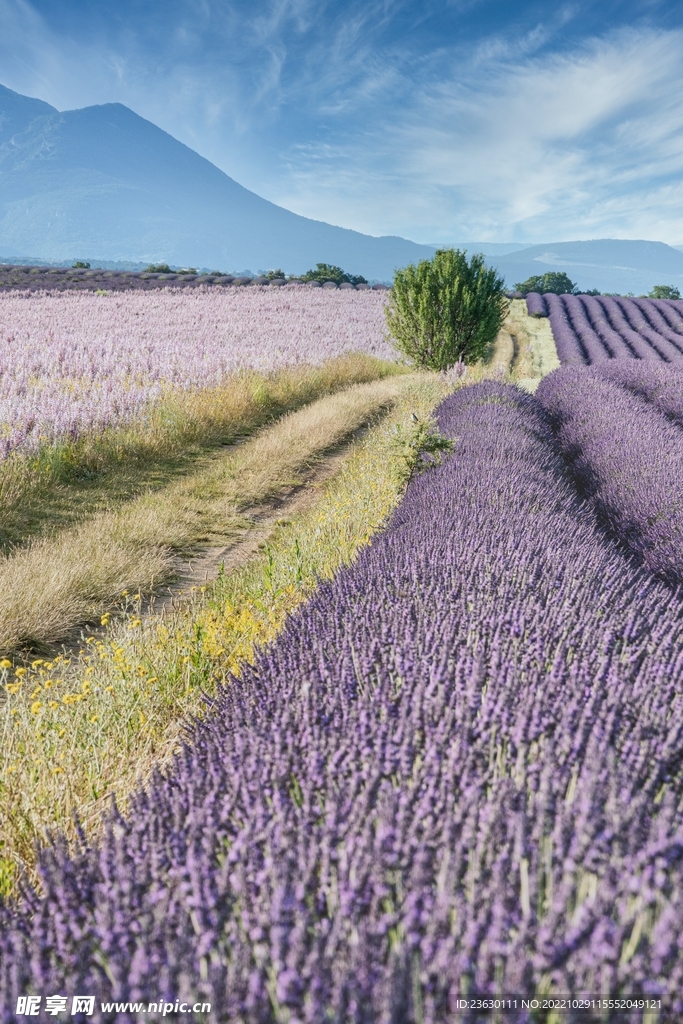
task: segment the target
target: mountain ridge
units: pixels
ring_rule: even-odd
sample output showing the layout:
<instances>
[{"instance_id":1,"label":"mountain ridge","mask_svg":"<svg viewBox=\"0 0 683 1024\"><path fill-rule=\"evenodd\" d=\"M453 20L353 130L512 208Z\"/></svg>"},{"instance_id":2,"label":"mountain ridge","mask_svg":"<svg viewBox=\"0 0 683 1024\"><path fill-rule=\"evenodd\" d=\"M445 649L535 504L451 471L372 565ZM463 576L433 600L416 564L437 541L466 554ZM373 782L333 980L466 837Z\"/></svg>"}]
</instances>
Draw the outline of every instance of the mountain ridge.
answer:
<instances>
[{"instance_id":1,"label":"mountain ridge","mask_svg":"<svg viewBox=\"0 0 683 1024\"><path fill-rule=\"evenodd\" d=\"M199 154L121 104L105 104L63 112L0 86L0 237L0 251L7 255L33 252L51 261L86 252L95 259L142 262L166 261L181 265L209 265L229 269L239 266L280 267L288 273L302 272L317 262L336 263L371 278L391 278L394 267L433 255L433 248L394 236L376 237L299 216L249 191Z\"/></svg>"},{"instance_id":2,"label":"mountain ridge","mask_svg":"<svg viewBox=\"0 0 683 1024\"><path fill-rule=\"evenodd\" d=\"M208 160L123 104L110 103L61 112L39 99L24 96L0 85L0 258L60 264L80 258L107 265L165 263L235 272L248 267L254 272L278 267L291 274L301 273L319 262L333 263L373 280L390 281L395 268L433 257L437 244L419 244L397 236L373 236L300 216L261 197L235 181ZM645 240L595 239L541 244L482 242L453 243L472 252L482 252L505 278L508 287L547 270L563 270L585 290L645 293L655 284L683 285L683 249Z\"/></svg>"}]
</instances>

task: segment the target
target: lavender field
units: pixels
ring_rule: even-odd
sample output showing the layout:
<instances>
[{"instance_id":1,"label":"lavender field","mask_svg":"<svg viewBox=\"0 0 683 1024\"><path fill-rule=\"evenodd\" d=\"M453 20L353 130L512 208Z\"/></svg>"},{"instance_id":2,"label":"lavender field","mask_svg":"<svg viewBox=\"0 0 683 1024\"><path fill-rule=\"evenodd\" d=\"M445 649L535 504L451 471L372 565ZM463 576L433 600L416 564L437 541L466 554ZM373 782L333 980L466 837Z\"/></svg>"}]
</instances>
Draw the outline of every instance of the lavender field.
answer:
<instances>
[{"instance_id":1,"label":"lavender field","mask_svg":"<svg viewBox=\"0 0 683 1024\"><path fill-rule=\"evenodd\" d=\"M196 389L220 384L229 374L245 369L268 371L297 363L319 364L330 357L356 350L391 359L392 351L384 336L384 292L309 288L300 285L281 288L162 290L100 294L74 291L29 293L15 292L0 294L0 458L14 451L35 451L41 444L131 420L169 389Z\"/></svg>"},{"instance_id":2,"label":"lavender field","mask_svg":"<svg viewBox=\"0 0 683 1024\"><path fill-rule=\"evenodd\" d=\"M579 490L594 507L613 536L653 572L674 584L683 584L683 431L677 417L683 404L683 373L664 364L643 363L631 360L597 364L595 368L561 367L542 381L535 395L549 415L560 447Z\"/></svg>"},{"instance_id":3,"label":"lavender field","mask_svg":"<svg viewBox=\"0 0 683 1024\"><path fill-rule=\"evenodd\" d=\"M683 363L683 300L657 300L602 296L538 294L532 293L527 296L527 307L531 316L549 316L560 362L566 365L587 365L610 360L636 359L650 362Z\"/></svg>"},{"instance_id":4,"label":"lavender field","mask_svg":"<svg viewBox=\"0 0 683 1024\"><path fill-rule=\"evenodd\" d=\"M210 1000L218 1021L389 1024L485 1019L457 1003L466 994L516 997L529 993L624 996L626 1009L565 1013L561 1020L678 1020L683 1009L683 593L664 579L670 543L683 519L675 484L666 496L664 533L652 527L642 465L679 452L679 431L654 404L589 369L556 370L533 396L492 381L463 388L442 403L438 425L456 444L442 464L415 477L389 525L357 559L293 614L282 635L218 692L204 721L193 724L172 767L139 792L126 816L113 812L101 843L70 853L58 839L40 857L41 890L28 887L21 902L0 910L0 1006L14 1007L18 993L69 991L96 994L96 1020L134 1020L133 1012L101 1010L99 1000ZM642 446L604 454L603 420L583 426L593 404L603 408L617 439L635 403L644 423ZM588 496L582 494L569 456L578 451L585 485L594 474ZM518 1009L504 1020L555 1020ZM653 999L657 1015L644 1016L644 1000ZM672 391L683 378L669 369Z\"/></svg>"}]
</instances>

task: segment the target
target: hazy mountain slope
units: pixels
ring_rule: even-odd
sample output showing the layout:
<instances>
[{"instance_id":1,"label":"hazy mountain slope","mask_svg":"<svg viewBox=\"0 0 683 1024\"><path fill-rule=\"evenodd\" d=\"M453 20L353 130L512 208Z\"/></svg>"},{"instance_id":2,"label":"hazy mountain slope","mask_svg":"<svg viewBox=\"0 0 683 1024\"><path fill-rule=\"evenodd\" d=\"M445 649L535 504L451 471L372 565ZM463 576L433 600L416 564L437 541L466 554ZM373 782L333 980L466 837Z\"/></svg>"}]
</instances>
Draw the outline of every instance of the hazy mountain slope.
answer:
<instances>
[{"instance_id":1,"label":"hazy mountain slope","mask_svg":"<svg viewBox=\"0 0 683 1024\"><path fill-rule=\"evenodd\" d=\"M0 145L25 129L31 121L38 117L57 113L56 109L43 101L24 96L0 86Z\"/></svg>"},{"instance_id":2,"label":"hazy mountain slope","mask_svg":"<svg viewBox=\"0 0 683 1024\"><path fill-rule=\"evenodd\" d=\"M288 272L300 272L319 261L331 262L373 278L391 278L394 267L432 255L434 250L397 237L378 238L304 218L271 203L244 188L205 159L123 105L110 104L63 112L0 87L0 255L28 254L55 260L83 256L113 260L165 260L176 264L214 266L219 269L280 267Z\"/></svg>"},{"instance_id":3,"label":"hazy mountain slope","mask_svg":"<svg viewBox=\"0 0 683 1024\"><path fill-rule=\"evenodd\" d=\"M683 252L664 243L641 240L599 239L595 240L542 244L500 256L492 256L488 259L504 276L509 287L530 277L553 270L564 271L583 289L597 288L602 291L646 293L656 284L678 285L683 292Z\"/></svg>"}]
</instances>

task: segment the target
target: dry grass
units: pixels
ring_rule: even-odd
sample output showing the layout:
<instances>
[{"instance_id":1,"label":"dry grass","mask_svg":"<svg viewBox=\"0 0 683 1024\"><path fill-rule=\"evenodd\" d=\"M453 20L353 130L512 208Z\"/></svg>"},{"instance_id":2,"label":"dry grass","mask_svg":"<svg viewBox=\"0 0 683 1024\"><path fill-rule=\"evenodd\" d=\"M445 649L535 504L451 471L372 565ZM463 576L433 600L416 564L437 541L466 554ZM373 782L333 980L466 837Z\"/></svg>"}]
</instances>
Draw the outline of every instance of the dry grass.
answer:
<instances>
[{"instance_id":1,"label":"dry grass","mask_svg":"<svg viewBox=\"0 0 683 1024\"><path fill-rule=\"evenodd\" d=\"M344 439L396 399L402 378L395 377L355 386L289 414L235 450L215 456L198 471L168 485L165 489L140 497L114 512L97 514L80 525L40 539L0 560L0 653L9 654L20 648L39 649L66 637L72 628L105 612L125 590L148 592L174 574L174 552L185 550L216 535L238 537L249 525L242 512L296 481L296 476L308 463Z\"/></svg>"},{"instance_id":2,"label":"dry grass","mask_svg":"<svg viewBox=\"0 0 683 1024\"><path fill-rule=\"evenodd\" d=\"M215 586L196 590L193 602L175 609L168 617L141 617L139 595L123 596L124 619L113 622L104 638L90 637L71 663L61 657L14 671L5 661L6 701L0 707L0 891L12 892L22 868L32 872L35 841L54 828L74 837L73 812L77 812L89 835L97 834L102 812L112 795L124 806L128 794L146 779L153 767L166 762L176 748L186 716L204 713L203 693L253 655L254 649L278 633L291 609L311 593L320 577L330 576L353 557L382 524L401 496L407 471L403 448L413 426L412 412L425 419L450 387L436 375L415 375L384 383L384 398L377 384L329 399L327 411L313 407L276 425L240 450L242 476L228 473L225 483L229 490L247 481L253 493L263 496L311 452L332 443L341 421L348 427L361 421L373 403L394 401L394 409L359 441L314 505L278 527L266 548L233 573L220 575ZM270 471L265 463L279 452L278 465ZM249 459L248 447L260 458Z\"/></svg>"},{"instance_id":3,"label":"dry grass","mask_svg":"<svg viewBox=\"0 0 683 1024\"><path fill-rule=\"evenodd\" d=\"M547 318L536 318L528 315L526 301L518 299L511 301L510 308L505 327L514 340L516 350L512 368L513 379L528 390L534 391L541 379L560 365L549 321Z\"/></svg>"},{"instance_id":4,"label":"dry grass","mask_svg":"<svg viewBox=\"0 0 683 1024\"><path fill-rule=\"evenodd\" d=\"M0 551L8 551L37 537L49 535L100 512L112 510L142 493L157 490L186 473L219 446L231 443L287 412L353 384L370 381L401 372L397 366L362 354L349 354L316 367L298 366L267 374L246 371L229 377L220 387L191 392L170 392L137 421L99 433L89 433L76 440L46 446L34 457L16 455L0 463Z\"/></svg>"},{"instance_id":5,"label":"dry grass","mask_svg":"<svg viewBox=\"0 0 683 1024\"><path fill-rule=\"evenodd\" d=\"M508 314L485 362L472 368L468 379L473 380L493 376L533 392L544 376L560 365L549 322L546 318L535 318L528 315L525 300L511 300Z\"/></svg>"}]
</instances>

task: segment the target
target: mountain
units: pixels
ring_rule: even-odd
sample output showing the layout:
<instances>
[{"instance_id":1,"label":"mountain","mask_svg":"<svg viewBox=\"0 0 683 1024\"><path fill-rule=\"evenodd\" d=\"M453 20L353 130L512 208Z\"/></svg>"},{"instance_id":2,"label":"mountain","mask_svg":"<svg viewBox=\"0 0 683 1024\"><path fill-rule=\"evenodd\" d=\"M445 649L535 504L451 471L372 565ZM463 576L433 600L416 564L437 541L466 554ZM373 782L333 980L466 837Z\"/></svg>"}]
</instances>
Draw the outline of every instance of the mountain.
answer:
<instances>
[{"instance_id":1,"label":"mountain","mask_svg":"<svg viewBox=\"0 0 683 1024\"><path fill-rule=\"evenodd\" d=\"M300 216L265 200L237 183L213 164L125 106L114 103L61 112L42 101L26 97L0 86L0 257L35 256L47 261L83 259L203 266L227 271L248 267L254 270L279 267L288 273L300 273L320 262L332 263L371 279L390 280L395 267L433 256L434 248L393 236L374 237Z\"/></svg>"},{"instance_id":2,"label":"mountain","mask_svg":"<svg viewBox=\"0 0 683 1024\"><path fill-rule=\"evenodd\" d=\"M505 278L507 286L511 288L517 283L549 271L563 271L584 290L596 288L603 292L645 294L651 290L654 284L677 285L683 292L683 252L665 243L641 240L598 239L583 241L551 243L529 247L503 255L492 255L489 260Z\"/></svg>"}]
</instances>

